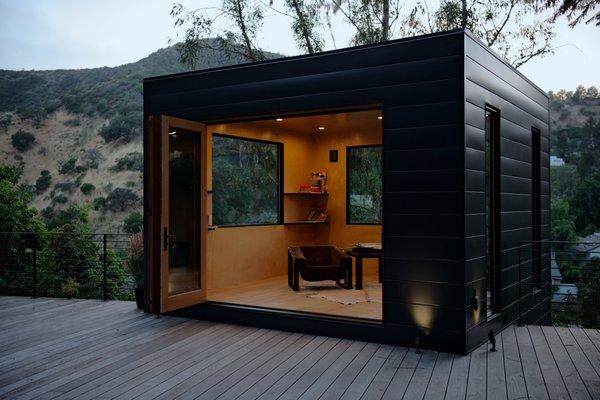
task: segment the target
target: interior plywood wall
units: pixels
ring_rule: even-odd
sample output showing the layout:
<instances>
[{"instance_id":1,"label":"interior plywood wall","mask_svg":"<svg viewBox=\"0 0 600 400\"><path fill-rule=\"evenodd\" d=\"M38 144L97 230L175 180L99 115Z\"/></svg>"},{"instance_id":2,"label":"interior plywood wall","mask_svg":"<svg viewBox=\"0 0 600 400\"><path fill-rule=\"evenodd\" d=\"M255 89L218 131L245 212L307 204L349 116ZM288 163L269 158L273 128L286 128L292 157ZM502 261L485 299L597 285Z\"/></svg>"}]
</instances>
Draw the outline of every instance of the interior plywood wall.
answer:
<instances>
[{"instance_id":1,"label":"interior plywood wall","mask_svg":"<svg viewBox=\"0 0 600 400\"><path fill-rule=\"evenodd\" d=\"M332 130L328 131L300 130L296 124L293 131L280 127L285 124L257 123L238 123L207 126L209 141L208 158L208 189L212 189L211 159L212 133L217 133L283 143L284 161L284 192L297 192L301 183L307 182L311 171L327 171L329 192L328 203L329 224L309 225L281 225L230 227L223 227L208 231L207 244L207 280L209 289L226 287L261 279L287 274L287 248L291 246L313 244L331 244L341 247L347 247L357 242L381 242L381 225L346 225L346 146L381 144L381 128L363 127L360 123L343 132ZM338 150L338 163L329 163L329 150ZM365 260L366 271L376 270L373 260ZM211 214L212 207L210 194L207 211Z\"/></svg>"}]
</instances>

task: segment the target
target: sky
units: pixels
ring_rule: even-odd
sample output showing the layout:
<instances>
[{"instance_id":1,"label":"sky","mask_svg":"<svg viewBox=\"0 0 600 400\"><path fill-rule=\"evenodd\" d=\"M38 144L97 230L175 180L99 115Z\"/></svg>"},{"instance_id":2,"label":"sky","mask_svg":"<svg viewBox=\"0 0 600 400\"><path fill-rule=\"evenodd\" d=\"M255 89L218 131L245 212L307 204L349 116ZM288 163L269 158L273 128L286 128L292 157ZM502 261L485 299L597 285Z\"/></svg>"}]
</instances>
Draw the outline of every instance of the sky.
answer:
<instances>
[{"instance_id":1,"label":"sky","mask_svg":"<svg viewBox=\"0 0 600 400\"><path fill-rule=\"evenodd\" d=\"M177 40L177 32L173 26L173 19L169 14L174 2L166 0L0 0L0 14L3 18L0 27L0 69L29 70L94 68L106 66L110 67L137 61L160 48L168 46L169 39ZM581 24L574 28L569 28L566 19L561 19L556 25L555 51L553 55L531 61L519 69L544 90L574 89L579 84L600 86L600 27ZM289 18L267 9L264 25L260 32L260 43L265 50L290 55L299 54L289 29ZM352 32L349 26L342 21L342 16L338 13L334 22L337 47L345 47ZM187 9L217 6L220 0L180 0ZM326 49L334 48L333 42L328 38ZM274 0L275 7L283 1ZM410 8L410 2L404 9ZM266 3L270 0L260 0Z\"/></svg>"}]
</instances>

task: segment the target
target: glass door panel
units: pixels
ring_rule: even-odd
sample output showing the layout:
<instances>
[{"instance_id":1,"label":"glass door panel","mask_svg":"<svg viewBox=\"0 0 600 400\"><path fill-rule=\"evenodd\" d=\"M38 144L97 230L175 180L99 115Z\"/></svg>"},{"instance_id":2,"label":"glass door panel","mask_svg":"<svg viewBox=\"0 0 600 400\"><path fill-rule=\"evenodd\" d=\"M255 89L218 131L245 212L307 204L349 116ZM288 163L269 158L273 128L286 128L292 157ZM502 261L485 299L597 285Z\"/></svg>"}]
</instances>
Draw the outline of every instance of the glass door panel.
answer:
<instances>
[{"instance_id":1,"label":"glass door panel","mask_svg":"<svg viewBox=\"0 0 600 400\"><path fill-rule=\"evenodd\" d=\"M200 303L206 300L205 278L206 208L206 132L203 124L162 116L162 160L163 170L162 195L163 251L161 272L161 311L168 311Z\"/></svg>"}]
</instances>

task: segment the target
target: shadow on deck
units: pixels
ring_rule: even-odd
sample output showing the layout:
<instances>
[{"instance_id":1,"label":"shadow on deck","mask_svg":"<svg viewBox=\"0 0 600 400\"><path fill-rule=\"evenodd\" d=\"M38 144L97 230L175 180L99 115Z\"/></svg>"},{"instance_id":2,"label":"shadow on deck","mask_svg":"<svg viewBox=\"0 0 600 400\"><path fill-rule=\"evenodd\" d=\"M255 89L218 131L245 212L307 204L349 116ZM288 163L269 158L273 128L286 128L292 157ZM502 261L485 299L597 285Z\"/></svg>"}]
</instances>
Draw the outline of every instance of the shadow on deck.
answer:
<instances>
[{"instance_id":1,"label":"shadow on deck","mask_svg":"<svg viewBox=\"0 0 600 400\"><path fill-rule=\"evenodd\" d=\"M339 399L464 399L547 398L600 399L600 331L586 329L532 326L508 328L496 337L498 352L488 352L485 345L466 356L428 351L416 355L415 349L163 316L159 318L137 311L131 302L12 297L0 297L0 398L13 399L155 398L166 399Z\"/></svg>"}]
</instances>

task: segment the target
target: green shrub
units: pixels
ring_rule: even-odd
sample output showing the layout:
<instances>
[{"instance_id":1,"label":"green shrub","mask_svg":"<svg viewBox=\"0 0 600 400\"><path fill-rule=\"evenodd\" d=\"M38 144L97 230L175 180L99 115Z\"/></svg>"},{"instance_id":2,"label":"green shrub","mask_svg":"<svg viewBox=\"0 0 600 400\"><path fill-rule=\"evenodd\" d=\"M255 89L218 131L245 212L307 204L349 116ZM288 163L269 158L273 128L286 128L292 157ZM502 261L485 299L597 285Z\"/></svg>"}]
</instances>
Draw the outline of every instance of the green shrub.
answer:
<instances>
[{"instance_id":1,"label":"green shrub","mask_svg":"<svg viewBox=\"0 0 600 400\"><path fill-rule=\"evenodd\" d=\"M11 138L13 147L22 152L26 151L32 146L36 139L34 135L28 132L20 130L12 135Z\"/></svg>"},{"instance_id":2,"label":"green shrub","mask_svg":"<svg viewBox=\"0 0 600 400\"><path fill-rule=\"evenodd\" d=\"M73 182L60 182L54 185L55 190L61 191L67 193L73 193L78 186L79 186L77 183Z\"/></svg>"},{"instance_id":3,"label":"green shrub","mask_svg":"<svg viewBox=\"0 0 600 400\"><path fill-rule=\"evenodd\" d=\"M54 229L62 227L70 224L70 225L78 223L88 223L88 217L87 213L85 209L76 205L72 205L67 208L63 210L52 210L46 215L44 215L45 222L48 229Z\"/></svg>"},{"instance_id":4,"label":"green shrub","mask_svg":"<svg viewBox=\"0 0 600 400\"><path fill-rule=\"evenodd\" d=\"M131 237L129 249L125 262L128 270L135 282L137 287L143 287L145 271L144 258L143 239L141 234L137 233Z\"/></svg>"},{"instance_id":5,"label":"green shrub","mask_svg":"<svg viewBox=\"0 0 600 400\"><path fill-rule=\"evenodd\" d=\"M68 174L74 171L75 169L76 162L76 158L72 156L66 160L59 162L58 166L58 170L60 174Z\"/></svg>"},{"instance_id":6,"label":"green shrub","mask_svg":"<svg viewBox=\"0 0 600 400\"><path fill-rule=\"evenodd\" d=\"M143 223L143 218L142 214L136 211L128 215L125 219L123 224L123 228L126 233L140 233L142 229Z\"/></svg>"},{"instance_id":7,"label":"green shrub","mask_svg":"<svg viewBox=\"0 0 600 400\"><path fill-rule=\"evenodd\" d=\"M138 171L142 172L144 164L143 163L143 154L139 152L130 152L121 158L117 159L116 164L110 170L117 171L121 171L125 170L134 171Z\"/></svg>"},{"instance_id":8,"label":"green shrub","mask_svg":"<svg viewBox=\"0 0 600 400\"><path fill-rule=\"evenodd\" d=\"M97 169L102 158L100 151L96 149L88 149L83 152L81 159L84 166L90 169Z\"/></svg>"},{"instance_id":9,"label":"green shrub","mask_svg":"<svg viewBox=\"0 0 600 400\"><path fill-rule=\"evenodd\" d=\"M93 209L97 211L101 210L104 208L106 201L107 200L103 197L98 197L93 199L92 204Z\"/></svg>"},{"instance_id":10,"label":"green shrub","mask_svg":"<svg viewBox=\"0 0 600 400\"><path fill-rule=\"evenodd\" d=\"M102 127L99 132L100 136L108 143L117 140L121 140L128 142L140 135L140 127L142 124L142 113L138 112L131 112L119 115L111 119L108 124Z\"/></svg>"},{"instance_id":11,"label":"green shrub","mask_svg":"<svg viewBox=\"0 0 600 400\"><path fill-rule=\"evenodd\" d=\"M140 197L136 194L130 189L122 188L117 188L110 192L106 199L105 208L111 211L124 211L128 208L135 205L139 204Z\"/></svg>"},{"instance_id":12,"label":"green shrub","mask_svg":"<svg viewBox=\"0 0 600 400\"><path fill-rule=\"evenodd\" d=\"M56 196L55 196L52 201L53 204L63 204L67 203L68 199L64 194L60 194Z\"/></svg>"},{"instance_id":13,"label":"green shrub","mask_svg":"<svg viewBox=\"0 0 600 400\"><path fill-rule=\"evenodd\" d=\"M67 126L72 127L76 127L81 125L81 121L79 119L75 118L76 119L70 119L64 122L64 125Z\"/></svg>"},{"instance_id":14,"label":"green shrub","mask_svg":"<svg viewBox=\"0 0 600 400\"><path fill-rule=\"evenodd\" d=\"M81 185L80 189L83 194L87 195L91 194L91 192L95 190L95 186L93 184L89 183L83 183L85 184Z\"/></svg>"},{"instance_id":15,"label":"green shrub","mask_svg":"<svg viewBox=\"0 0 600 400\"><path fill-rule=\"evenodd\" d=\"M8 127L11 125L12 121L12 116L9 114L4 114L0 116L0 129L2 129L5 133L8 131Z\"/></svg>"},{"instance_id":16,"label":"green shrub","mask_svg":"<svg viewBox=\"0 0 600 400\"><path fill-rule=\"evenodd\" d=\"M48 206L41 211L41 215L44 220L48 220L52 218L54 215L54 209L52 206Z\"/></svg>"},{"instance_id":17,"label":"green shrub","mask_svg":"<svg viewBox=\"0 0 600 400\"><path fill-rule=\"evenodd\" d=\"M39 195L40 194L44 192L48 189L51 184L51 176L49 171L47 170L42 170L40 176L36 181L35 185L36 191Z\"/></svg>"}]
</instances>

